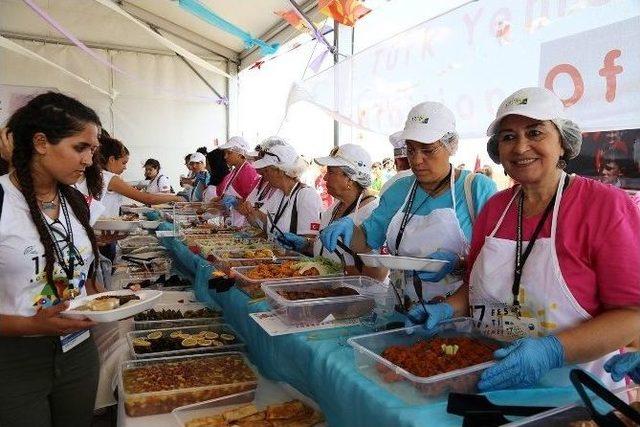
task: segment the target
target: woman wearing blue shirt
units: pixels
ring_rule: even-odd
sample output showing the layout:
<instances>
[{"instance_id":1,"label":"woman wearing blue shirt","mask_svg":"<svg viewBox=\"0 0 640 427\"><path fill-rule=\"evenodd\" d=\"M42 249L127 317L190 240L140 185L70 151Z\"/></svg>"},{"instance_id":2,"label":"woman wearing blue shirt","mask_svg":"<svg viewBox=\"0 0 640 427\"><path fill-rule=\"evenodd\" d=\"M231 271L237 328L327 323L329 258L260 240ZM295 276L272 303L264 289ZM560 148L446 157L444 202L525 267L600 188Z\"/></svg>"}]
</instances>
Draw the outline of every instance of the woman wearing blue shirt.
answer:
<instances>
[{"instance_id":1,"label":"woman wearing blue shirt","mask_svg":"<svg viewBox=\"0 0 640 427\"><path fill-rule=\"evenodd\" d=\"M451 274L462 266L461 260L467 252L470 239L474 215L496 191L495 182L483 175L472 175L467 171L454 170L448 158L456 152L458 141L453 113L441 103L425 102L417 105L410 111L401 137L406 141L408 158L413 175L398 179L381 196L379 205L360 226L355 227L353 221L347 217L333 223L321 232L321 239L326 248L331 251L335 249L337 241L340 237L357 252L365 252L382 247L386 241L391 254L445 260L444 266L438 273L418 272L423 284L424 300L439 299L453 293L462 283L460 274Z\"/></svg>"}]
</instances>

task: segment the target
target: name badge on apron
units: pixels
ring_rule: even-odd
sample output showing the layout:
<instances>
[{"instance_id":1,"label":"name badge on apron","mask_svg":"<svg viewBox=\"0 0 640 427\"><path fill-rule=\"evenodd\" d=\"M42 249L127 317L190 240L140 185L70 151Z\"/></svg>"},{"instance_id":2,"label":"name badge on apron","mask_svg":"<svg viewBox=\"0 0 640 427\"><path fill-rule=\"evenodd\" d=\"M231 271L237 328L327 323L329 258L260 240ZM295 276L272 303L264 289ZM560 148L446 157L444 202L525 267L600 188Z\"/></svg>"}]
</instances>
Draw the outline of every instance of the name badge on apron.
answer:
<instances>
[{"instance_id":1,"label":"name badge on apron","mask_svg":"<svg viewBox=\"0 0 640 427\"><path fill-rule=\"evenodd\" d=\"M61 344L63 353L65 353L84 341L90 337L90 330L83 330L85 331L80 331L60 337Z\"/></svg>"}]
</instances>

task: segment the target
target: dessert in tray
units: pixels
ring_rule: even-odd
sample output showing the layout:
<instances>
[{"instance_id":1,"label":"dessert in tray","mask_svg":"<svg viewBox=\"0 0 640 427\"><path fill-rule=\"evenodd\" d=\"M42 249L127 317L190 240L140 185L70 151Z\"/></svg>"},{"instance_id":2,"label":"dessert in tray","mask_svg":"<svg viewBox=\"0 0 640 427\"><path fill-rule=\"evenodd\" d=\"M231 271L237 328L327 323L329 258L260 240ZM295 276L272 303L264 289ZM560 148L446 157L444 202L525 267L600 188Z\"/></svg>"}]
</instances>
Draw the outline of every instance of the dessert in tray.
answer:
<instances>
[{"instance_id":1,"label":"dessert in tray","mask_svg":"<svg viewBox=\"0 0 640 427\"><path fill-rule=\"evenodd\" d=\"M136 356L142 355L165 356L167 355L157 353L185 354L218 350L228 351L229 348L237 349L243 344L237 337L235 331L226 325L209 325L192 327L165 329L130 333L132 349Z\"/></svg>"},{"instance_id":2,"label":"dessert in tray","mask_svg":"<svg viewBox=\"0 0 640 427\"><path fill-rule=\"evenodd\" d=\"M255 390L257 383L256 375L243 356L239 353L223 353L216 355L205 355L131 361L123 362L120 388L123 392L125 409L127 415L135 417L171 412L174 408L246 391Z\"/></svg>"},{"instance_id":3,"label":"dessert in tray","mask_svg":"<svg viewBox=\"0 0 640 427\"><path fill-rule=\"evenodd\" d=\"M207 307L189 310L173 309L151 309L138 314L134 317L134 321L147 321L170 320L195 319L202 318L215 318L221 316L220 312Z\"/></svg>"},{"instance_id":4,"label":"dessert in tray","mask_svg":"<svg viewBox=\"0 0 640 427\"><path fill-rule=\"evenodd\" d=\"M265 263L258 265L246 273L247 277L254 280L259 279L272 279L293 277L316 276L322 276L338 274L342 273L342 267L323 257L317 257L310 259L306 259L298 261L287 261L280 263Z\"/></svg>"},{"instance_id":5,"label":"dessert in tray","mask_svg":"<svg viewBox=\"0 0 640 427\"><path fill-rule=\"evenodd\" d=\"M236 407L215 415L195 418L185 423L185 427L214 427L237 426L271 427L282 426L313 426L325 420L322 413L314 410L298 400L291 401L267 406L261 409L254 404L250 404Z\"/></svg>"}]
</instances>

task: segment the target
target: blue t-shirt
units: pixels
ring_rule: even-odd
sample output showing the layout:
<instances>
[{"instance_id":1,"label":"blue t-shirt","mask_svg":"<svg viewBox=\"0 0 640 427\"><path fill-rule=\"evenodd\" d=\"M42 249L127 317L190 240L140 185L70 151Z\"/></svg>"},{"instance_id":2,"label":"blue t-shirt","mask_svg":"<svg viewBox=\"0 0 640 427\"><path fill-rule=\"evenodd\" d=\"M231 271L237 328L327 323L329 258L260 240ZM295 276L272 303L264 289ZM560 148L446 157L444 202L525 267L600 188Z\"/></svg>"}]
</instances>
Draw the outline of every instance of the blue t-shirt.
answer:
<instances>
[{"instance_id":1,"label":"blue t-shirt","mask_svg":"<svg viewBox=\"0 0 640 427\"><path fill-rule=\"evenodd\" d=\"M367 238L367 245L374 249L378 249L385 243L387 229L394 215L401 209L406 210L405 201L416 178L413 174L396 180L381 196L378 206L362 224ZM417 209L416 215L427 215L436 209L451 208L453 204L450 189L435 198L430 197L418 184L412 210ZM465 236L471 242L472 226L464 190L464 181L469 172L463 170L455 182L456 204L456 215ZM472 197L476 216L489 198L497 191L496 183L486 176L478 173L474 178L471 188ZM411 238L405 234L405 238Z\"/></svg>"}]
</instances>

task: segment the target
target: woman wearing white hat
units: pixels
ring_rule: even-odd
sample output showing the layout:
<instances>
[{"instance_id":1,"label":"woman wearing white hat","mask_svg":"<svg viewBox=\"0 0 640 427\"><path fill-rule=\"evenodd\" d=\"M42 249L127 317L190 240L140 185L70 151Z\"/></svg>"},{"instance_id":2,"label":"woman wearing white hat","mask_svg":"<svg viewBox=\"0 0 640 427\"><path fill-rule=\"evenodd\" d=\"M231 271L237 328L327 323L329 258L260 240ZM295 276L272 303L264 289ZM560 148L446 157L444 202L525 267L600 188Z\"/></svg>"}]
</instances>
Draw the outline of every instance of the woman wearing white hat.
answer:
<instances>
[{"instance_id":1,"label":"woman wearing white hat","mask_svg":"<svg viewBox=\"0 0 640 427\"><path fill-rule=\"evenodd\" d=\"M220 146L219 149L224 150L225 160L232 170L231 175L221 193L222 195L220 199L225 207L231 211L231 220L233 225L238 226L242 226L246 222L244 216L235 209L240 201L247 198L259 181L259 177L254 167L245 159L250 148L247 142L243 137L235 136L229 139L227 143Z\"/></svg>"},{"instance_id":2,"label":"woman wearing white hat","mask_svg":"<svg viewBox=\"0 0 640 427\"><path fill-rule=\"evenodd\" d=\"M407 156L407 150L405 141L402 136L403 131L399 131L389 136L389 141L394 149L394 163L397 173L385 182L380 189L380 194L384 193L396 180L403 177L413 175Z\"/></svg>"},{"instance_id":3,"label":"woman wearing white hat","mask_svg":"<svg viewBox=\"0 0 640 427\"><path fill-rule=\"evenodd\" d=\"M461 269L461 258L466 255L471 235L473 212L479 211L486 201L496 190L494 183L483 175L470 176L468 171L454 171L448 157L455 153L458 141L453 113L442 104L434 102L425 102L413 107L409 113L402 135L407 147L407 155L414 175L398 179L381 195L380 204L362 224L356 227L352 219L347 217L334 222L321 232L321 240L327 249L334 250L340 237L357 252L365 252L382 247L386 240L390 253L397 255L440 259L447 262L438 273L422 272L418 275L423 283L423 295L426 300L441 298L453 293L462 283L460 274L450 274ZM405 289L406 295L415 300L417 296L409 289Z\"/></svg>"},{"instance_id":4,"label":"woman wearing white hat","mask_svg":"<svg viewBox=\"0 0 640 427\"><path fill-rule=\"evenodd\" d=\"M371 162L370 156L364 148L354 144L345 144L333 149L328 157L315 158L315 162L319 165L328 167L324 176L329 194L336 199L335 203L328 209L321 214L321 230L333 222L345 217L351 218L356 225L361 224L378 205L378 198L370 192L370 186L372 181ZM291 246L298 251L329 258L337 262L341 261L339 256L327 250L319 239L307 239L292 233L285 233L283 239L285 244ZM352 255L337 248L344 260L348 271L352 274L364 274L382 280L386 277L387 270L378 268L364 267L358 272Z\"/></svg>"},{"instance_id":5,"label":"woman wearing white hat","mask_svg":"<svg viewBox=\"0 0 640 427\"><path fill-rule=\"evenodd\" d=\"M578 125L566 119L563 103L549 90L535 87L518 90L503 101L487 133L490 137L487 148L492 159L503 166L508 175L520 184L497 194L487 202L475 225L468 263L468 284L445 302L428 307L427 328L452 315L468 315L469 311L485 334L508 340L517 339L511 345L494 353L500 361L483 373L478 386L482 390L532 386L539 382L549 371L567 364L579 364L611 386L615 386L603 368L605 358L637 338L640 325L640 214L626 194L619 189L585 178L567 175L563 170L567 161L577 156L580 151L582 137ZM561 373L557 371L542 382L563 380ZM617 373L615 360L608 368Z\"/></svg>"},{"instance_id":6,"label":"woman wearing white hat","mask_svg":"<svg viewBox=\"0 0 640 427\"><path fill-rule=\"evenodd\" d=\"M262 152L263 157L253 162L253 166L267 179L270 185L282 192L281 197L272 197L259 209L252 209L251 216L265 225L267 233L275 238L280 237L282 233L290 232L298 235L311 237L317 235L320 227L320 215L322 204L320 197L314 188L309 187L300 182L299 178L307 167L306 163L297 153L293 147L287 144L275 145Z\"/></svg>"}]
</instances>

